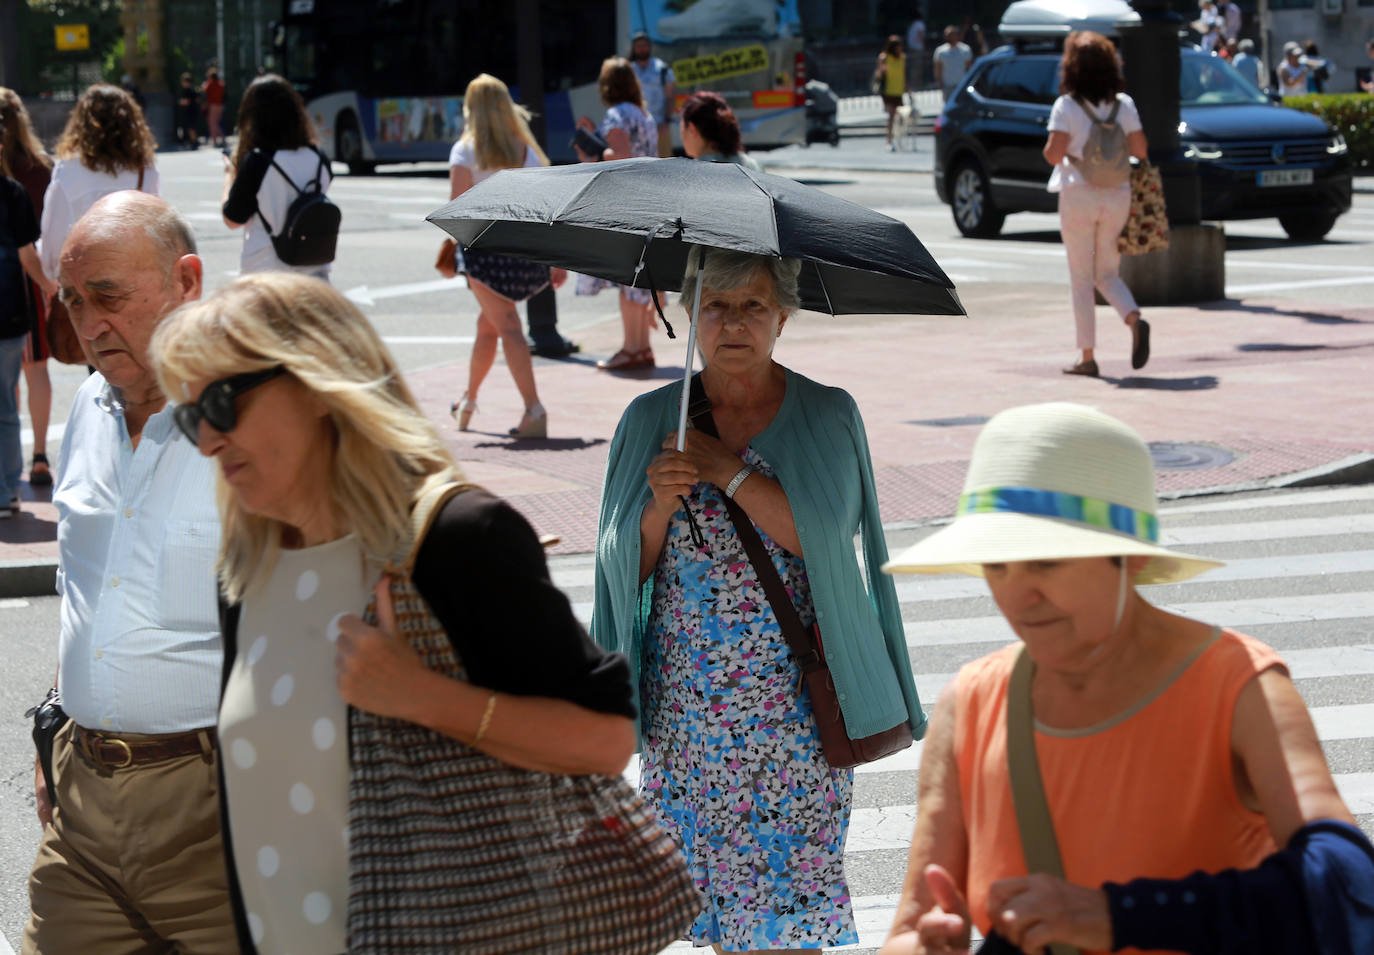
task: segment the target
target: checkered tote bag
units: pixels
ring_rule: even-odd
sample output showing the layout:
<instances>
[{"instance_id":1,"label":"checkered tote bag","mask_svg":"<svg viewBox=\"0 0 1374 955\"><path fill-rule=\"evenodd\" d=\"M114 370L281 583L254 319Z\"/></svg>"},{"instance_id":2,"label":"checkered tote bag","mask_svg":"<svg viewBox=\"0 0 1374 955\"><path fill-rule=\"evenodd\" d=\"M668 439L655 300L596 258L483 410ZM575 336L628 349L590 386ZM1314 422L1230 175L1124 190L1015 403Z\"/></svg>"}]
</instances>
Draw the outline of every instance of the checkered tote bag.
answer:
<instances>
[{"instance_id":1,"label":"checkered tote bag","mask_svg":"<svg viewBox=\"0 0 1374 955\"><path fill-rule=\"evenodd\" d=\"M350 709L351 757L349 827L350 859L347 940L349 953L625 953L656 953L683 934L701 906L681 852L627 783L620 776L570 776L522 770L421 726ZM465 672L443 628L412 583L408 572L431 520L450 495L466 488L451 484L417 504L415 545L391 584L397 629L432 669L461 680ZM375 600L364 617L375 625Z\"/></svg>"}]
</instances>

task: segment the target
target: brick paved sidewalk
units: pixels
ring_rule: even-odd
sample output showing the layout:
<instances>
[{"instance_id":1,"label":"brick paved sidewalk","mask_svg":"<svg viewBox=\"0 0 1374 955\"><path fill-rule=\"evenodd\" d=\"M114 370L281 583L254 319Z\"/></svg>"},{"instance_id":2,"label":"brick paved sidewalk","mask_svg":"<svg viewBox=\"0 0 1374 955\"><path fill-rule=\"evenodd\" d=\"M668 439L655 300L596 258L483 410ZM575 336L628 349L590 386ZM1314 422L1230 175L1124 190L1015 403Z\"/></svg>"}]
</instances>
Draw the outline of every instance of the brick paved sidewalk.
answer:
<instances>
[{"instance_id":1,"label":"brick paved sidewalk","mask_svg":"<svg viewBox=\"0 0 1374 955\"><path fill-rule=\"evenodd\" d=\"M935 518L951 514L979 423L1000 409L1028 402L1067 400L1092 404L1129 422L1156 446L1160 492L1194 492L1269 481L1370 456L1374 435L1359 411L1374 395L1368 373L1374 362L1374 308L1305 311L1289 302L1254 300L1146 310L1153 329L1154 357L1141 373L1129 371L1129 333L1108 308L1098 310L1098 361L1105 377L1097 380L1064 376L1059 369L1075 356L1067 290L1060 285L971 286L963 293L971 318L798 316L785 330L775 354L778 360L804 374L847 389L858 400L869 434L885 522ZM537 378L551 422L547 441L514 442L504 435L520 416L519 400L502 364L497 364L482 391L472 433L458 433L446 410L465 385L465 366L443 366L411 375L411 386L473 479L510 498L542 532L561 535L560 554L593 550L599 491L610 438L621 411L635 395L681 377L681 344L654 334L660 367L650 374L612 376L594 369L593 361L619 347L619 318L609 312L606 321L580 336L584 352L570 361L537 361ZM0 566L55 557L55 515L50 505L28 502L17 519L0 523Z\"/></svg>"}]
</instances>

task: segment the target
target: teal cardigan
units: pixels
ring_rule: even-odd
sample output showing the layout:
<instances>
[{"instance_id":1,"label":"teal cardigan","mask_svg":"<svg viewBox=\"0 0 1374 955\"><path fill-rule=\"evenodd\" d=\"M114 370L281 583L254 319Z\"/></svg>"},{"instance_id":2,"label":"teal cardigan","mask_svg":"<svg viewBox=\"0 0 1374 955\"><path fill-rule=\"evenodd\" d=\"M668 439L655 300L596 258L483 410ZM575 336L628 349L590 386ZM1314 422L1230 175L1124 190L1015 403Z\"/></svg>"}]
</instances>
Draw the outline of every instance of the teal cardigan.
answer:
<instances>
[{"instance_id":1,"label":"teal cardigan","mask_svg":"<svg viewBox=\"0 0 1374 955\"><path fill-rule=\"evenodd\" d=\"M887 558L866 434L856 404L848 393L787 370L784 401L773 421L749 443L770 464L787 495L802 548L818 622L848 732L853 739L868 736L907 720L918 739L925 733L926 719L915 688L895 586L880 568ZM654 574L639 586L640 518L651 496L645 469L659 452L664 436L677 428L680 381L638 397L626 410L612 439L600 513L591 635L603 649L624 653L630 661L637 701L641 644L647 629ZM864 570L858 565L853 542L856 531L862 535Z\"/></svg>"}]
</instances>

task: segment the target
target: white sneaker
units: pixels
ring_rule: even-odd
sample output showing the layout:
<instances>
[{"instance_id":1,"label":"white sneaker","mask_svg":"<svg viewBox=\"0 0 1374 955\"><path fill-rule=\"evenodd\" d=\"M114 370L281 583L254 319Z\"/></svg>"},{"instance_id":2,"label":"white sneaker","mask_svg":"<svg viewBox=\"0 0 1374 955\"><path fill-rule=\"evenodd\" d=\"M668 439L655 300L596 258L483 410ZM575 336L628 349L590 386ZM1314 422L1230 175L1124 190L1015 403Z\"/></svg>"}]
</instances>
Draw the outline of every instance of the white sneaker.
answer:
<instances>
[{"instance_id":1,"label":"white sneaker","mask_svg":"<svg viewBox=\"0 0 1374 955\"><path fill-rule=\"evenodd\" d=\"M771 37L777 33L777 17L775 0L699 0L681 13L660 18L654 32L666 38L678 40L689 38L723 36L731 34L757 33Z\"/></svg>"}]
</instances>

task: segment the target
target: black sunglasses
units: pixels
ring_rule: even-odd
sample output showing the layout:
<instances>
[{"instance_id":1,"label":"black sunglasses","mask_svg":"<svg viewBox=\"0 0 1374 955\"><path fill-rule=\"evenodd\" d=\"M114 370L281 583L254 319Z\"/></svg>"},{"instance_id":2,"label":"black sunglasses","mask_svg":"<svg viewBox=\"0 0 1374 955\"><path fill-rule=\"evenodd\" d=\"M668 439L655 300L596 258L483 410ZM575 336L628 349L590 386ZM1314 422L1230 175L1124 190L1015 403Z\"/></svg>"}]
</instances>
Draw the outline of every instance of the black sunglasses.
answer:
<instances>
[{"instance_id":1,"label":"black sunglasses","mask_svg":"<svg viewBox=\"0 0 1374 955\"><path fill-rule=\"evenodd\" d=\"M243 394L285 373L286 369L280 365L273 368L231 376L211 383L203 391L196 401L176 405L173 410L174 421L193 446L197 446L201 420L205 421L222 434L233 430L237 423L236 399Z\"/></svg>"}]
</instances>

